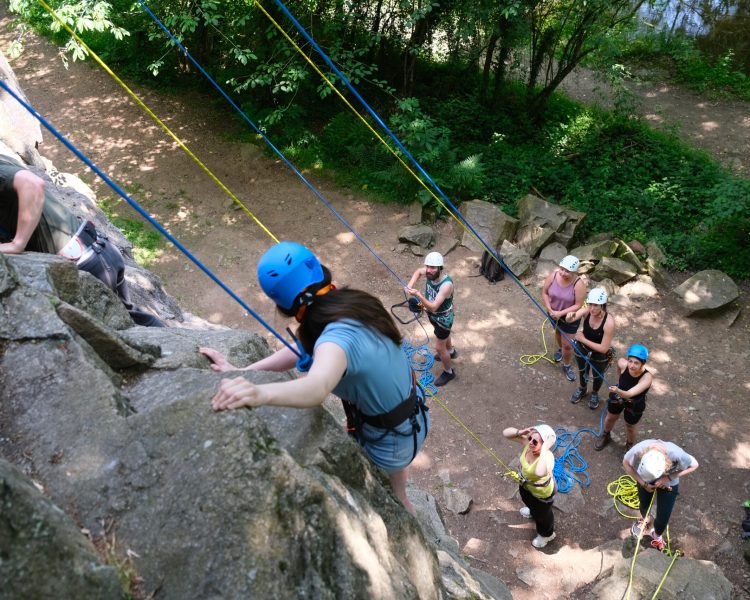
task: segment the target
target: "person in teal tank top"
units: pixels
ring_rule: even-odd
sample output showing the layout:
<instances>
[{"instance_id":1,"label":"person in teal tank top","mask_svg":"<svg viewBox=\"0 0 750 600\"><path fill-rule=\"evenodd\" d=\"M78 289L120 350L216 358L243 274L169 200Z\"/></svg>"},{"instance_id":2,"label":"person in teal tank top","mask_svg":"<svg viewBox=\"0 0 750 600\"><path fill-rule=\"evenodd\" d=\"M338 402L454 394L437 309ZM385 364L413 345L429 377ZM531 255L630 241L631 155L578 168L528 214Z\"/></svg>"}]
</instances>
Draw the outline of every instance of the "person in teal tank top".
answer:
<instances>
[{"instance_id":1,"label":"person in teal tank top","mask_svg":"<svg viewBox=\"0 0 750 600\"><path fill-rule=\"evenodd\" d=\"M444 263L443 256L437 252L431 252L425 258L424 266L417 269L404 289L405 293L419 299L426 311L430 322L433 326L436 338L436 348L435 361L442 362L444 370L435 382L435 386L442 386L454 379L456 375L452 367L452 360L458 357L458 352L453 346L451 335L455 314L453 301L454 291L454 285L450 276L443 272ZM422 276L426 279L425 294L421 293L413 287Z\"/></svg>"},{"instance_id":2,"label":"person in teal tank top","mask_svg":"<svg viewBox=\"0 0 750 600\"><path fill-rule=\"evenodd\" d=\"M555 460L552 450L556 441L556 435L551 426L544 424L540 424L524 428L507 427L503 432L503 436L507 439L523 444L523 449L520 456L521 480L519 487L520 496L525 505L520 511L522 517L535 519L537 535L532 541L532 545L537 548L543 548L556 537L554 530L553 498L555 493L555 482L553 473Z\"/></svg>"}]
</instances>

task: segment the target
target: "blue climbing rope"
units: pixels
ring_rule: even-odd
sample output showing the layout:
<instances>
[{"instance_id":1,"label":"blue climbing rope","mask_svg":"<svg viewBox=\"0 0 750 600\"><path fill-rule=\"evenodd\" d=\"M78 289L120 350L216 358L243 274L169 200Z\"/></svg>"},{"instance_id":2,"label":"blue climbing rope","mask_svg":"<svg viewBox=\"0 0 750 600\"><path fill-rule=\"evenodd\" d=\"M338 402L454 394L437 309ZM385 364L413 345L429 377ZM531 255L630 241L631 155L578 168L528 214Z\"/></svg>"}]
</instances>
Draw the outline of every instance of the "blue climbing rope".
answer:
<instances>
[{"instance_id":1,"label":"blue climbing rope","mask_svg":"<svg viewBox=\"0 0 750 600\"><path fill-rule=\"evenodd\" d=\"M158 231L180 250L189 259L241 306L247 313L251 315L262 325L297 356L301 357L300 351L290 344L258 314L184 246L155 219L103 172L71 142L64 136L30 105L17 95L15 91L7 85L5 81L0 78L0 86L44 126L51 133L92 170L134 209Z\"/></svg>"}]
</instances>

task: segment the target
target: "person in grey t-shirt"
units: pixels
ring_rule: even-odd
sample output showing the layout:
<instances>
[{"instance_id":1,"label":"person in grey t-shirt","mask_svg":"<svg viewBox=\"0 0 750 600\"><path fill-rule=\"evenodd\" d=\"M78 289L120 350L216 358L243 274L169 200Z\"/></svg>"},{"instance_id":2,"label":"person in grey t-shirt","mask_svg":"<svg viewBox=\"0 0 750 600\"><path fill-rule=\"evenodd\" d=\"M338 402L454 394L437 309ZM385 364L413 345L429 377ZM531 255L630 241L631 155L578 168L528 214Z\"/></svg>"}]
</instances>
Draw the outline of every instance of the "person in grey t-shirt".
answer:
<instances>
[{"instance_id":1,"label":"person in grey t-shirt","mask_svg":"<svg viewBox=\"0 0 750 600\"><path fill-rule=\"evenodd\" d=\"M655 492L656 494L656 516L652 528L648 533L652 539L651 546L661 550L667 545L662 536L666 528L679 492L680 477L692 472L700 466L696 459L674 443L655 439L647 439L633 446L624 456L623 469L636 480L641 518L632 526L631 533L638 538L647 531L649 517L648 512Z\"/></svg>"}]
</instances>

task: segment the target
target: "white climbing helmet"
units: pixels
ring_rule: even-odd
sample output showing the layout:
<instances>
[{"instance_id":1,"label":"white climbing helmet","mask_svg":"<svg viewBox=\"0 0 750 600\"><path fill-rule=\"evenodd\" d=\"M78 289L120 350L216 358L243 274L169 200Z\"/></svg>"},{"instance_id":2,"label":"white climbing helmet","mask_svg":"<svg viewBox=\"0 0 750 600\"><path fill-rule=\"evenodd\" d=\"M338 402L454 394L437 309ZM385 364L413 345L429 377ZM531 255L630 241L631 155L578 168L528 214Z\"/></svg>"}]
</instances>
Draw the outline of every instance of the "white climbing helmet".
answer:
<instances>
[{"instance_id":1,"label":"white climbing helmet","mask_svg":"<svg viewBox=\"0 0 750 600\"><path fill-rule=\"evenodd\" d=\"M438 267L443 267L444 265L443 256L438 252L431 252L425 257L424 264L425 266Z\"/></svg>"},{"instance_id":2,"label":"white climbing helmet","mask_svg":"<svg viewBox=\"0 0 750 600\"><path fill-rule=\"evenodd\" d=\"M559 266L569 271L574 273L578 271L579 266L580 262L578 258L571 255L567 255L560 261Z\"/></svg>"},{"instance_id":3,"label":"white climbing helmet","mask_svg":"<svg viewBox=\"0 0 750 600\"><path fill-rule=\"evenodd\" d=\"M638 466L637 471L638 475L647 483L653 482L660 478L664 473L666 469L666 456L662 451L652 448L643 455Z\"/></svg>"},{"instance_id":4,"label":"white climbing helmet","mask_svg":"<svg viewBox=\"0 0 750 600\"><path fill-rule=\"evenodd\" d=\"M544 443L550 440L549 447L553 447L556 441L556 436L555 432L552 427L546 424L538 424L533 427L541 437Z\"/></svg>"},{"instance_id":5,"label":"white climbing helmet","mask_svg":"<svg viewBox=\"0 0 750 600\"><path fill-rule=\"evenodd\" d=\"M588 294L586 300L587 304L592 304L603 305L607 303L608 297L607 292L602 288L593 288Z\"/></svg>"}]
</instances>

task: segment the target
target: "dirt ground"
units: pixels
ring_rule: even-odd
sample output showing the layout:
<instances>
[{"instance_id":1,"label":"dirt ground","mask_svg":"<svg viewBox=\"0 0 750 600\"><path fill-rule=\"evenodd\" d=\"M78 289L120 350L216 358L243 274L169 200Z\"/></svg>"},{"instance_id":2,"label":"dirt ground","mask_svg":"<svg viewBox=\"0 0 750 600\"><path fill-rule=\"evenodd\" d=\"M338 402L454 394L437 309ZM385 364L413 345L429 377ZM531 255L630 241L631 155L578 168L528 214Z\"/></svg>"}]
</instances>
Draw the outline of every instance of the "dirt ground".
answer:
<instances>
[{"instance_id":1,"label":"dirt ground","mask_svg":"<svg viewBox=\"0 0 750 600\"><path fill-rule=\"evenodd\" d=\"M734 585L736 597L750 597L750 575L740 541L741 502L750 497L750 421L747 408L750 351L748 289L745 282L740 302L743 313L708 319L681 319L667 295L626 307L610 306L617 327L614 344L620 352L636 340L651 348L651 367L657 376L639 435L674 441L696 456L702 466L684 479L670 526L673 544L691 557L716 561ZM120 183L249 304L281 332L285 326L255 283L255 261L271 241L244 212L233 209L220 189L97 67L77 63L64 70L52 45L30 37L24 55L11 63L31 103L100 167ZM476 276L479 257L461 246L447 256L447 269L457 282L455 342L461 353L455 365L458 378L440 391L440 399L507 464L517 456L519 447L501 438L505 426L526 426L539 420L570 429L599 426L599 412L567 402L574 388L556 367L544 361L525 367L518 357L541 351L540 329L543 317L514 282L506 280L492 287ZM169 96L133 86L144 100L257 216L277 237L309 244L330 267L339 283L369 290L389 306L403 300L400 283L329 212L280 161L264 158L256 148L236 142L239 128L213 98L190 94ZM432 429L424 450L413 464L412 482L444 503L445 491L459 487L474 500L466 516L445 512L448 528L475 566L504 580L518 599L564 596L553 577L531 588L517 577L518 570L539 560L531 545L532 525L520 517L513 485L499 478L504 469L441 408L432 403ZM624 538L632 521L616 515L606 485L621 475L624 433L621 420L615 429L618 440L601 452L593 452L593 436L586 434L580 450L592 479L568 513L556 512L557 540L543 551L553 555L565 547L588 549L614 538ZM711 105L671 87L655 100L665 109L664 119L679 118L682 133L723 158L728 156L738 170L750 169L748 105ZM404 207L374 204L311 173L305 173L320 192L404 281L421 262L416 257L396 252L398 229L407 222ZM185 309L213 322L270 335L171 246L152 268ZM40 151L60 169L81 175L102 198L114 195L47 133ZM0 48L6 49L15 34L4 26L9 20L0 7ZM414 324L403 329L414 344L425 343L425 333ZM458 230L446 223L439 233L445 238ZM526 283L537 294L538 282L533 277Z\"/></svg>"}]
</instances>

